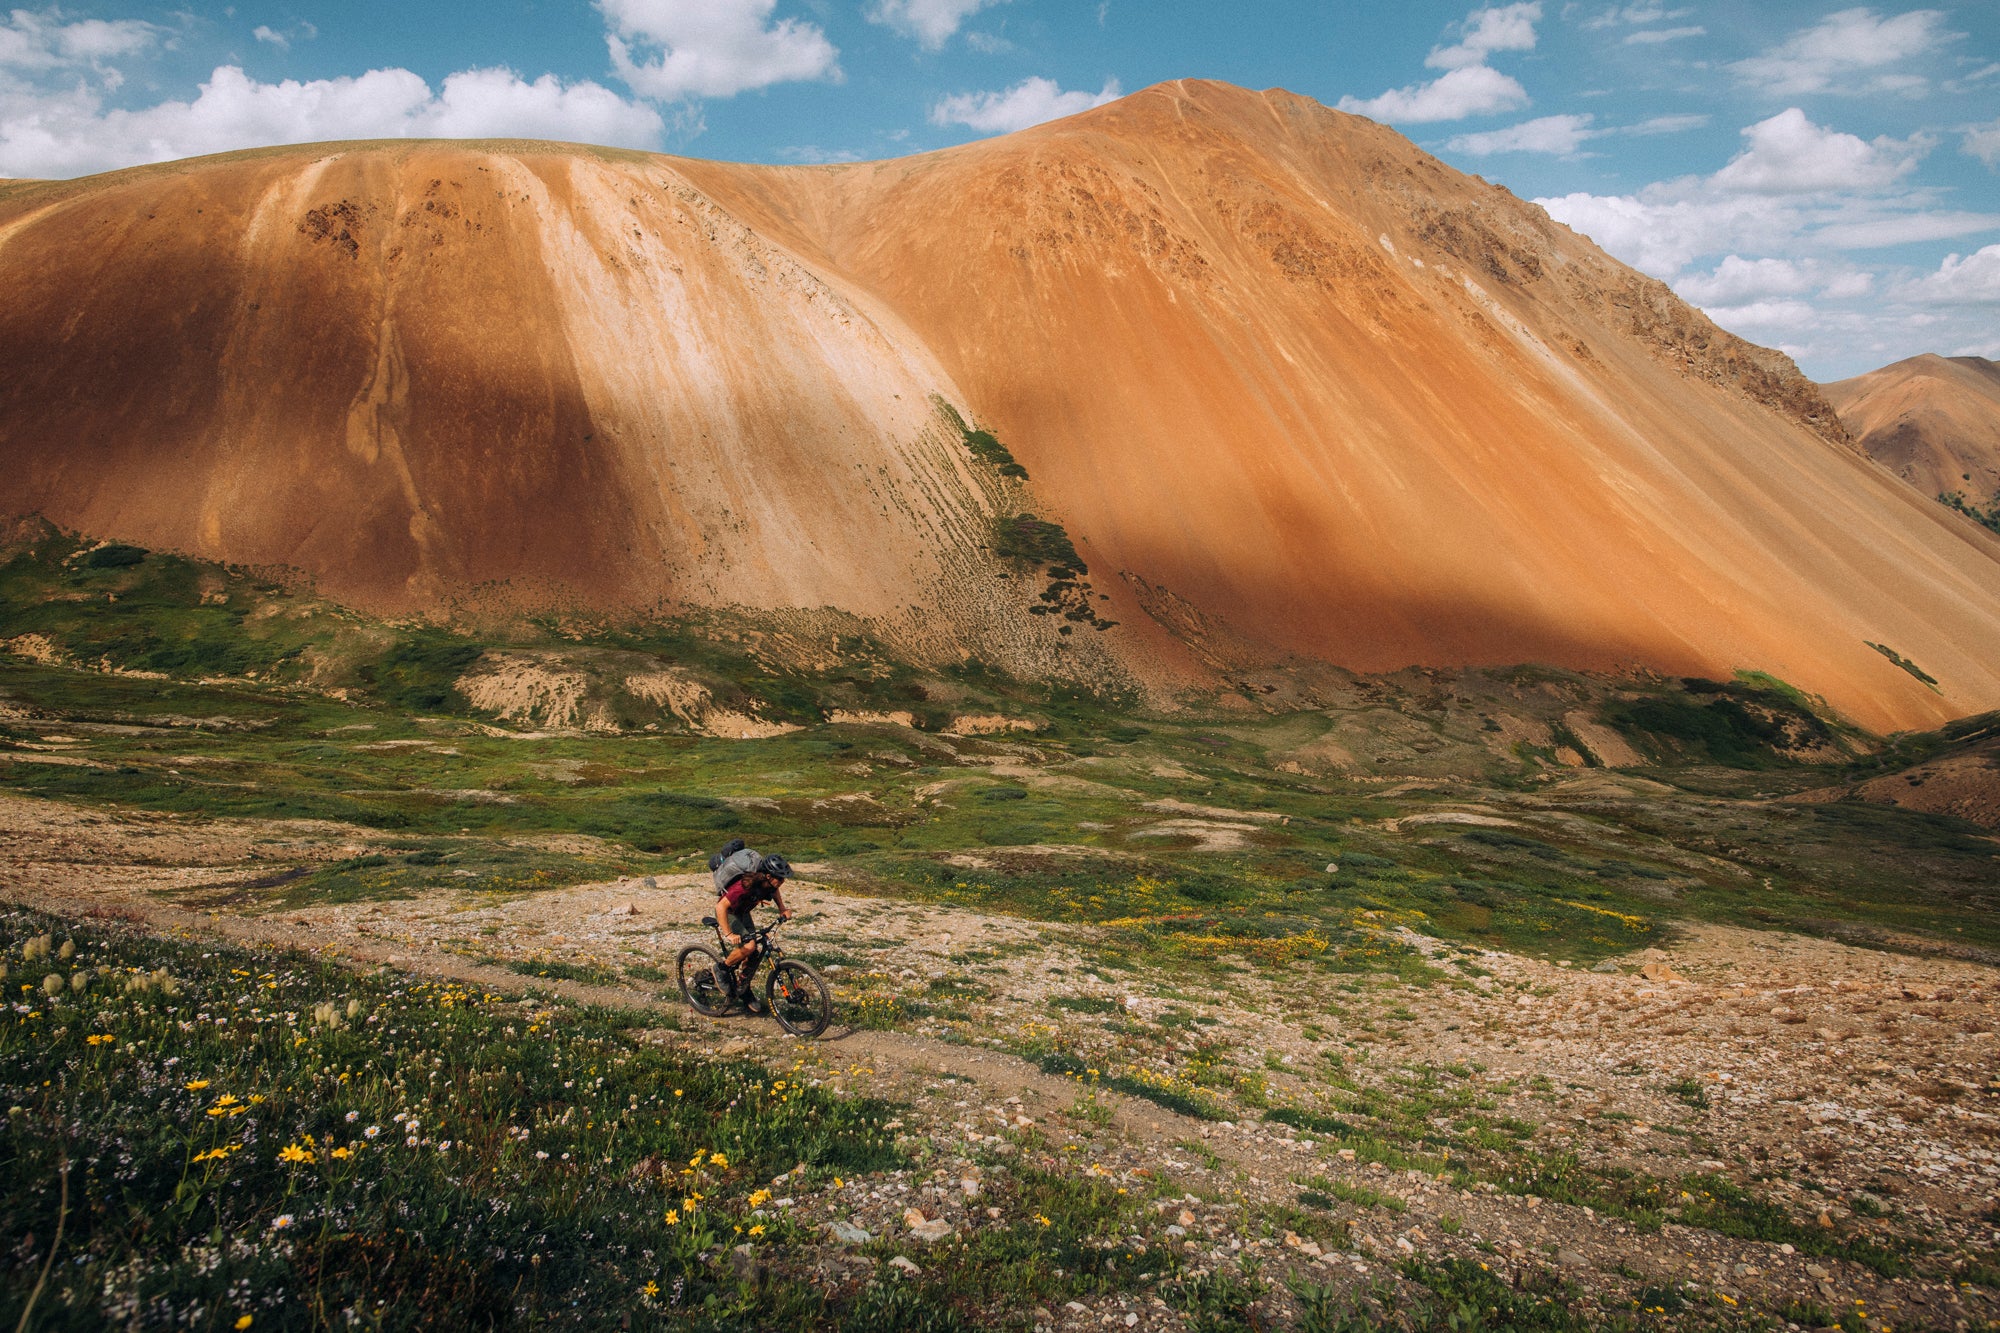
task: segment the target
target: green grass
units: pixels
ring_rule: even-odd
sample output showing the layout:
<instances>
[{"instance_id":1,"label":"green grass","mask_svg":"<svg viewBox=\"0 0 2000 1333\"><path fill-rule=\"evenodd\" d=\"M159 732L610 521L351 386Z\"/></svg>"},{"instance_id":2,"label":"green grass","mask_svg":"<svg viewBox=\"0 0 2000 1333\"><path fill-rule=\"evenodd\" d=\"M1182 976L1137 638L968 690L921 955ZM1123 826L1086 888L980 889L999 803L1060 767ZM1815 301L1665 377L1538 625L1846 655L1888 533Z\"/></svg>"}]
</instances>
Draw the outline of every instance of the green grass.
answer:
<instances>
[{"instance_id":1,"label":"green grass","mask_svg":"<svg viewBox=\"0 0 2000 1333\"><path fill-rule=\"evenodd\" d=\"M323 1326L355 1318L370 1328L426 1327L444 1309L465 1325L668 1316L714 1325L747 1316L770 1300L697 1257L748 1234L746 1195L762 1181L803 1161L812 1172L860 1174L898 1165L877 1105L775 1084L757 1067L688 1061L631 1040L619 1014L551 1003L512 1003L473 988L353 974L307 957L151 939L15 911L0 915L0 946L20 965L24 941L47 932L76 943L76 955L50 971L61 991L10 978L17 1002L0 1027L0 1094L11 1108L0 1134L0 1241L14 1254L44 1258L60 1226L62 1259L36 1298L37 1327L95 1326L101 1321L228 1326L249 1315L258 1327ZM0 1284L0 1319L21 1320L38 1265L21 1263ZM777 1244L793 1234L777 1220L752 1243ZM830 1317L822 1297L794 1293Z\"/></svg>"},{"instance_id":2,"label":"green grass","mask_svg":"<svg viewBox=\"0 0 2000 1333\"><path fill-rule=\"evenodd\" d=\"M859 635L841 641L844 664L818 673L772 666L691 622L582 630L530 626L502 641L374 623L236 570L54 537L6 552L0 567L0 639L39 634L73 662L165 671L165 681L0 658L0 789L79 804L204 818L315 819L361 826L398 845L340 863L297 861L185 893L191 905L261 908L411 896L451 889L505 892L690 868L732 832L830 867L825 879L843 890L1082 926L1094 966L1215 976L1244 965L1308 977L1384 975L1427 986L1453 977L1399 940L1399 927L1457 943L1588 964L1658 942L1679 918L1714 920L1892 945L1911 937L2000 949L1992 834L1948 818L1851 802L1799 807L1767 798L1975 741L1977 719L1927 738L1901 738L1880 761L1810 769L1787 757L1796 747L1854 741L1795 690L1769 677L1622 685L1608 715L1660 765L1646 772L1667 789L1594 807L1589 824L1524 815L1518 828L1415 824L1391 834L1383 822L1463 799L1509 802L1534 776L1488 753L1456 787L1384 799L1368 786L1286 770L1291 749L1326 734L1328 715L1156 716L1115 695L1017 682L977 661L926 674ZM720 701L804 723L806 730L750 743L661 730L604 695L625 734L519 739L484 728L455 689L456 674L484 648L537 643L605 655L621 671L668 661L706 683ZM831 707L907 709L933 731L964 711L1033 714L1046 724L1029 745L1038 781L985 775L987 765L1021 765L1024 742L820 723ZM1148 834L1163 818L1142 805L1165 797L1275 814L1228 851ZM1584 699L1609 687L1572 673L1527 668L1465 675L1464 729L1553 685ZM1435 700L1406 681L1383 678L1380 705L1433 719ZM311 663L351 697L345 702L299 687ZM1081 567L1053 565L1052 583L1080 584ZM70 735L55 763L42 737Z\"/></svg>"}]
</instances>

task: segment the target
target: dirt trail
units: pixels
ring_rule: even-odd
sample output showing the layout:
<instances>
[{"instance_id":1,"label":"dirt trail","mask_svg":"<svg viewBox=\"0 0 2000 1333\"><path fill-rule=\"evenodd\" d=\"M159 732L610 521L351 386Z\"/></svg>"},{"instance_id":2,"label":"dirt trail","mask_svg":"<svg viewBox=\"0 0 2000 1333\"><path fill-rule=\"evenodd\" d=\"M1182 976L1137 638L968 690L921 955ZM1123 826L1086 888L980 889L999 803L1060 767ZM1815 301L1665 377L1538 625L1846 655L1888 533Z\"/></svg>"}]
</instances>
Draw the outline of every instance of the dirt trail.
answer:
<instances>
[{"instance_id":1,"label":"dirt trail","mask_svg":"<svg viewBox=\"0 0 2000 1333\"><path fill-rule=\"evenodd\" d=\"M891 1031L840 1025L818 1042L793 1041L766 1020L693 1018L665 979L680 946L701 937L705 876L670 876L508 896L445 889L420 898L251 913L177 906L190 891L365 849L373 834L329 825L203 822L0 797L0 895L58 912L126 917L154 928L320 952L357 967L384 966L515 992L528 988L659 1015L647 1038L693 1051L748 1058L908 1107L893 1124L935 1172L842 1200L825 1220L897 1237L907 1206L977 1227L984 1209L951 1184L981 1154L1016 1154L1170 1192L1157 1225L1190 1265L1225 1266L1247 1251L1321 1281L1379 1280L1405 1257L1467 1256L1507 1273L1554 1267L1612 1309L1646 1284L1777 1310L1796 1300L1835 1314L1865 1300L1872 1327L1972 1329L2000 1318L1992 1288L1876 1272L1860 1264L1672 1222L1651 1233L1603 1212L1379 1162L1258 1114L1257 1101L1342 1111L1340 1097L1409 1098L1421 1072L1445 1070L1489 1114L1541 1154L1668 1181L1714 1178L1761 1191L1791 1214L1825 1226L1882 1225L1935 1253L2000 1254L1992 1201L2000 1186L2000 972L1971 962L1887 954L1794 936L1695 926L1614 976L1419 941L1458 981L1421 988L1274 985L1254 969L1199 978L1104 973L1078 931L956 909L842 895L802 881L789 939L800 956L823 963L849 1013L869 997L906 1003ZM1015 1053L1043 1039L1113 1070L1146 1059L1145 1042L1206 1043L1235 1081L1212 1121L1088 1089ZM1242 1208L1296 1206L1304 1189L1349 1200L1342 1243L1253 1234ZM1129 1313L1145 1327L1178 1327L1164 1307L1135 1302L1047 1314L1051 1327L1082 1328ZM612 984L527 974L557 962Z\"/></svg>"}]
</instances>

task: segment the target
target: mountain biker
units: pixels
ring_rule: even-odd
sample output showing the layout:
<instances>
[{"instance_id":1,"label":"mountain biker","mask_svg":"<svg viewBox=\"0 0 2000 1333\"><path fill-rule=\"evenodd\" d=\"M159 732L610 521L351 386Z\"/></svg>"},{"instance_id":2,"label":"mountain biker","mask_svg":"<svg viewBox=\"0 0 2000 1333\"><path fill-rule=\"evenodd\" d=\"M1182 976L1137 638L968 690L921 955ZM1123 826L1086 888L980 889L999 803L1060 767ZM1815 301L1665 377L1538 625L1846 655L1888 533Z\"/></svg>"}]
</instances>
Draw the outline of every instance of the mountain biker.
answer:
<instances>
[{"instance_id":1,"label":"mountain biker","mask_svg":"<svg viewBox=\"0 0 2000 1333\"><path fill-rule=\"evenodd\" d=\"M751 986L763 954L748 938L757 929L751 911L766 901L775 902L781 920L789 920L793 914L783 901L782 886L791 875L791 867L783 856L774 854L759 857L752 868L747 868L726 882L716 903L716 920L723 924L723 940L733 949L724 962L736 972L746 1008L753 1013L761 1012L761 1006L751 994Z\"/></svg>"}]
</instances>

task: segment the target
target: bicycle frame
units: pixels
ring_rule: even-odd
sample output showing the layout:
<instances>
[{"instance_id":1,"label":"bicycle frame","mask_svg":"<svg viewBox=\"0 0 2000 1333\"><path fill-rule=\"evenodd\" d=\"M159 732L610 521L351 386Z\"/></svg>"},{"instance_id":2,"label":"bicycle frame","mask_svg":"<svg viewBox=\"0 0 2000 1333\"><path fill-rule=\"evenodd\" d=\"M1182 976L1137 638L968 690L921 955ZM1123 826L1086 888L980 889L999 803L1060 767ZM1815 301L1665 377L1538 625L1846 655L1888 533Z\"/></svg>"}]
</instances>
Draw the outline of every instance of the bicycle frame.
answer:
<instances>
[{"instance_id":1,"label":"bicycle frame","mask_svg":"<svg viewBox=\"0 0 2000 1333\"><path fill-rule=\"evenodd\" d=\"M773 960L783 957L782 948L770 937L784 922L780 919L760 928L741 938L743 943L752 945L757 951L755 956ZM713 916L703 917L703 922L715 929L718 946L727 953L730 949L723 934L720 922Z\"/></svg>"}]
</instances>

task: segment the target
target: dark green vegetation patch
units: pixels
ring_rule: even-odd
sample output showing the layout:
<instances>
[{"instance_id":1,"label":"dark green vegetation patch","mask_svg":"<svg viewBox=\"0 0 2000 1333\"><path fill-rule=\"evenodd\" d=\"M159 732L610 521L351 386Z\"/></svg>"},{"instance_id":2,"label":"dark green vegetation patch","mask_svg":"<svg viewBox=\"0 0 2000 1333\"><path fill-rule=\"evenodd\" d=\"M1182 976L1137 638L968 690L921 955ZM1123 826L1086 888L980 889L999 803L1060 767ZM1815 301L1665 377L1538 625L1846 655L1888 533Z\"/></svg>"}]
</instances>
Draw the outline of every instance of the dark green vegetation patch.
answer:
<instances>
[{"instance_id":1,"label":"dark green vegetation patch","mask_svg":"<svg viewBox=\"0 0 2000 1333\"><path fill-rule=\"evenodd\" d=\"M2000 534L2000 494L1993 497L1984 508L1969 500L1963 492L1955 490L1938 495L1939 502L1992 531Z\"/></svg>"}]
</instances>

